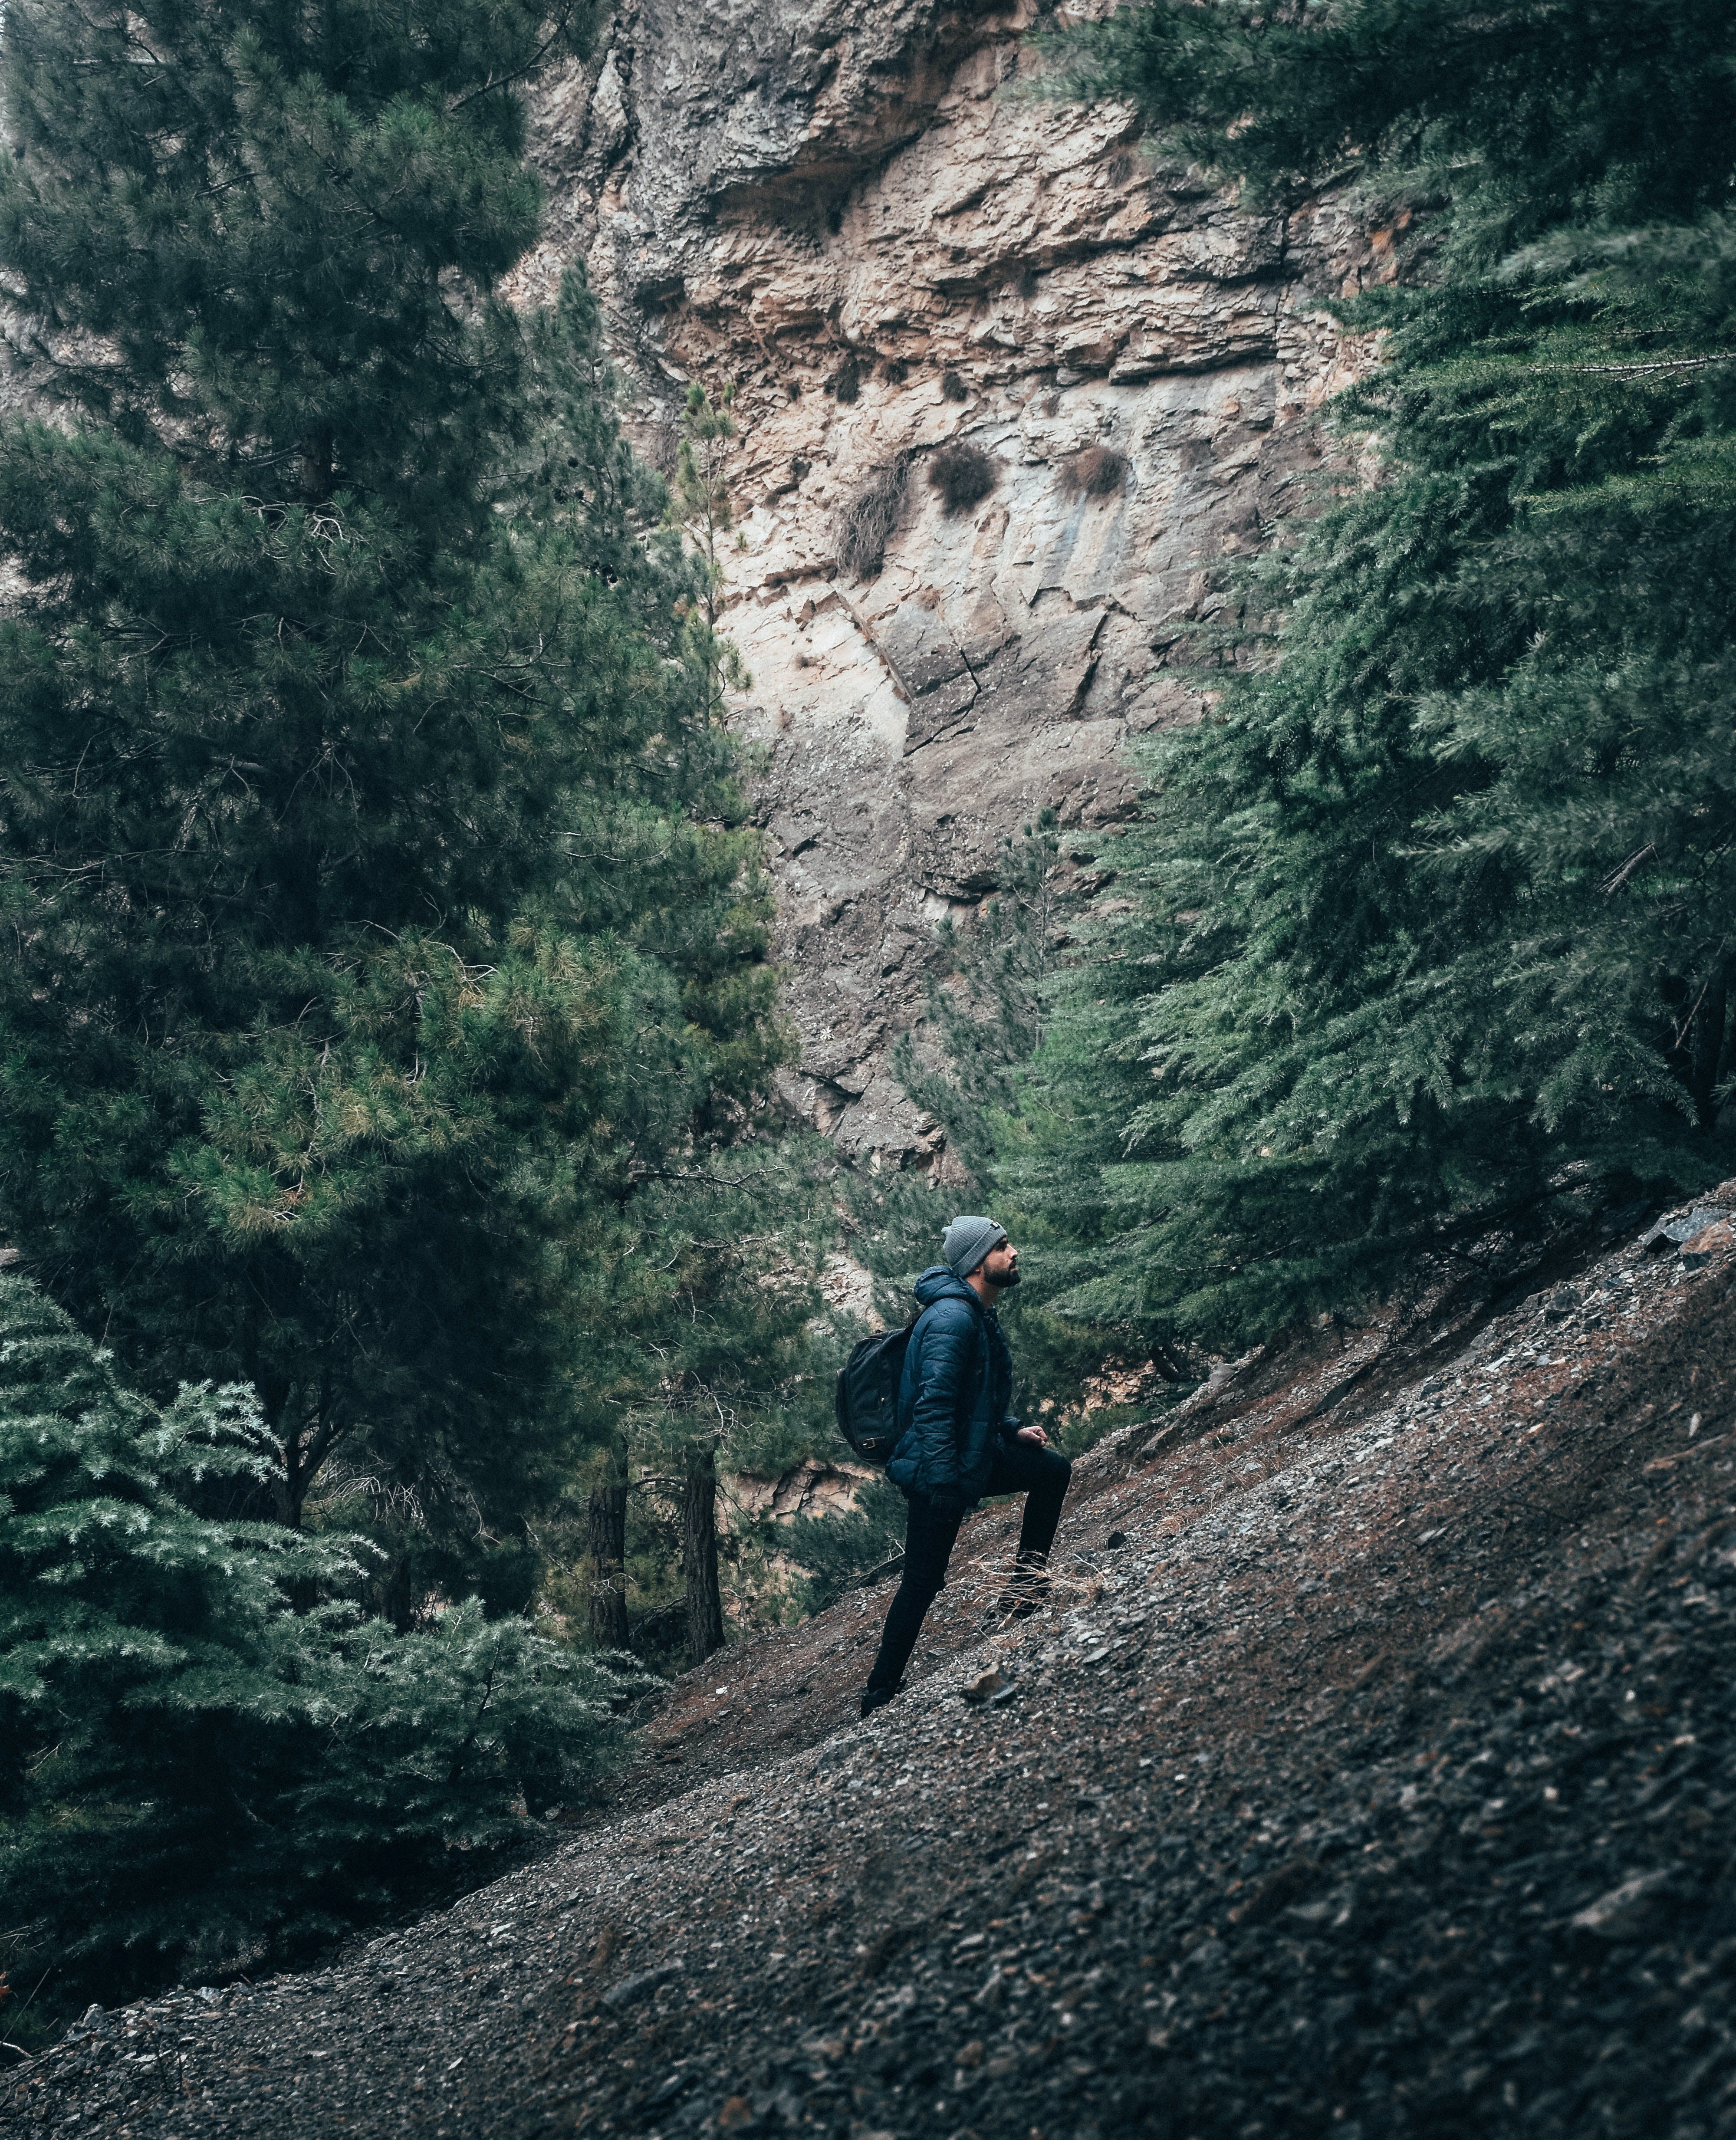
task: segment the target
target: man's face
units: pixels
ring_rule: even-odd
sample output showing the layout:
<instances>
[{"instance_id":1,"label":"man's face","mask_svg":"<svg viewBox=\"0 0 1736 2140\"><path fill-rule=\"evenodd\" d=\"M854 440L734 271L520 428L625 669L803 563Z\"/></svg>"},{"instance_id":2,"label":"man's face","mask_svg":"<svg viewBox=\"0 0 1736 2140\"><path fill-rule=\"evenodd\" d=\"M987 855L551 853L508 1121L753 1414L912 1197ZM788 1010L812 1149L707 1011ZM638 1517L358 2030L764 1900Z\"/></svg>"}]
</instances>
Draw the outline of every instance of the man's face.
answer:
<instances>
[{"instance_id":1,"label":"man's face","mask_svg":"<svg viewBox=\"0 0 1736 2140\"><path fill-rule=\"evenodd\" d=\"M1018 1251L1010 1243L1003 1241L990 1253L980 1268L986 1282L1003 1291L1018 1284Z\"/></svg>"}]
</instances>

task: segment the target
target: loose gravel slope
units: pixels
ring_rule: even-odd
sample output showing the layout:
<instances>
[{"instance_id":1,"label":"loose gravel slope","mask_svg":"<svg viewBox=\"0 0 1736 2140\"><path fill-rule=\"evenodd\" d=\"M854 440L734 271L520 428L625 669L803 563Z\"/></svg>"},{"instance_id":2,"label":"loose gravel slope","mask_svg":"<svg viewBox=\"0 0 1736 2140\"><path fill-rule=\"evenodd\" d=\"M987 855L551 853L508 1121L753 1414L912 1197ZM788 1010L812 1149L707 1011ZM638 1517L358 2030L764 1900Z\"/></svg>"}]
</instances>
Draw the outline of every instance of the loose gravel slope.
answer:
<instances>
[{"instance_id":1,"label":"loose gravel slope","mask_svg":"<svg viewBox=\"0 0 1736 2140\"><path fill-rule=\"evenodd\" d=\"M1011 1631L983 1618L1007 1515L985 1511L905 1697L865 1725L853 1711L886 1593L849 1599L801 1629L734 1651L679 1687L604 1819L536 1864L316 1975L177 1995L103 2015L11 2079L0 2116L7 2133L235 2135L820 2134L850 2140L1108 2140L1108 2136L1707 2135L1736 2129L1736 1691L1729 1629L1736 1603L1736 1267L1729 1221L1709 1211L1657 1245L1616 1247L1562 1290L1434 1340L1409 1372L1351 1351L1147 1441L1128 1436L1082 1465L1063 1530L1057 1603Z\"/></svg>"}]
</instances>

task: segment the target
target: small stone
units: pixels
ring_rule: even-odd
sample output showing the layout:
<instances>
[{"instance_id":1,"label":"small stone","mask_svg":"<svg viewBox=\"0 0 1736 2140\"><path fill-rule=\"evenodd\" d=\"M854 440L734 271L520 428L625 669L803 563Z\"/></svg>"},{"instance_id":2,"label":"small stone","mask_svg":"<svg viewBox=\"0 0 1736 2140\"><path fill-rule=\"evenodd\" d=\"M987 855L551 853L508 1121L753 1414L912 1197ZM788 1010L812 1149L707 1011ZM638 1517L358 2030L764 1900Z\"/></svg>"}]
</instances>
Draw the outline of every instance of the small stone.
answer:
<instances>
[{"instance_id":1,"label":"small stone","mask_svg":"<svg viewBox=\"0 0 1736 2140\"><path fill-rule=\"evenodd\" d=\"M634 1973L623 1979L603 1994L601 2003L606 2009L616 2009L630 2002L658 1983L683 1971L684 1965L679 1960L673 1960Z\"/></svg>"},{"instance_id":2,"label":"small stone","mask_svg":"<svg viewBox=\"0 0 1736 2140\"><path fill-rule=\"evenodd\" d=\"M1650 1927L1672 1874L1665 1869L1634 1876L1575 1914L1570 1922L1574 1928L1612 1942L1642 1939Z\"/></svg>"},{"instance_id":3,"label":"small stone","mask_svg":"<svg viewBox=\"0 0 1736 2140\"><path fill-rule=\"evenodd\" d=\"M1641 1238L1640 1247L1649 1254L1661 1254L1693 1240L1709 1228L1730 1217L1724 1208L1714 1205L1697 1205L1684 1215L1678 1215L1660 1220Z\"/></svg>"},{"instance_id":4,"label":"small stone","mask_svg":"<svg viewBox=\"0 0 1736 2140\"><path fill-rule=\"evenodd\" d=\"M962 1691L963 1698L968 1704L980 1704L987 1702L1006 1685L1005 1677L998 1667L991 1666L979 1675Z\"/></svg>"},{"instance_id":5,"label":"small stone","mask_svg":"<svg viewBox=\"0 0 1736 2140\"><path fill-rule=\"evenodd\" d=\"M1119 1549L1127 1544L1127 1535L1124 1531L1117 1530L1111 1533L1105 1541L1106 1549L1111 1550Z\"/></svg>"},{"instance_id":6,"label":"small stone","mask_svg":"<svg viewBox=\"0 0 1736 2140\"><path fill-rule=\"evenodd\" d=\"M1547 1319L1554 1323L1563 1320L1582 1308L1583 1297L1578 1290L1570 1286L1564 1285L1557 1288L1546 1301L1543 1312Z\"/></svg>"}]
</instances>

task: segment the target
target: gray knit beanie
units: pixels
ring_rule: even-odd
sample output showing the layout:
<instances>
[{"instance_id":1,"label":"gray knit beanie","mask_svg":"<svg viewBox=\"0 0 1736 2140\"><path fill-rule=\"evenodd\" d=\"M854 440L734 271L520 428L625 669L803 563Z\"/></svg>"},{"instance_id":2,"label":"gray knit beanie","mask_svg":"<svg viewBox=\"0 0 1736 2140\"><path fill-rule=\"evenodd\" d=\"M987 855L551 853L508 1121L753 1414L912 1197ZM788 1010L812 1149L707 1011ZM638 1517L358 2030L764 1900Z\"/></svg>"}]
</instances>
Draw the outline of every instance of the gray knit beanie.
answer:
<instances>
[{"instance_id":1,"label":"gray knit beanie","mask_svg":"<svg viewBox=\"0 0 1736 2140\"><path fill-rule=\"evenodd\" d=\"M976 1269L998 1245L1008 1239L1004 1229L989 1218L975 1215L956 1216L943 1233L942 1257L956 1278L964 1279Z\"/></svg>"}]
</instances>

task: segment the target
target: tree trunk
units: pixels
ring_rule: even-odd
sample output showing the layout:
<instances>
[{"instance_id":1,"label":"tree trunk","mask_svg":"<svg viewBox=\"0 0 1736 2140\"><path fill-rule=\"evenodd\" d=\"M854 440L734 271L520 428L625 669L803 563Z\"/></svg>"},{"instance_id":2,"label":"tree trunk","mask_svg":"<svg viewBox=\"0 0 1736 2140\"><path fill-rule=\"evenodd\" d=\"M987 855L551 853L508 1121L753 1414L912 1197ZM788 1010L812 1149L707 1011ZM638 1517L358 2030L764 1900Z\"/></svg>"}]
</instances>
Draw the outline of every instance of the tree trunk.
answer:
<instances>
[{"instance_id":1,"label":"tree trunk","mask_svg":"<svg viewBox=\"0 0 1736 2140\"><path fill-rule=\"evenodd\" d=\"M329 428L321 427L313 431L301 445L299 475L303 501L309 505L321 505L329 501L332 491L334 439Z\"/></svg>"},{"instance_id":2,"label":"tree trunk","mask_svg":"<svg viewBox=\"0 0 1736 2140\"><path fill-rule=\"evenodd\" d=\"M1728 1002L1729 968L1722 967L1707 984L1693 1020L1689 1081L1699 1128L1709 1132L1715 1125L1719 1111L1714 1097L1724 1053Z\"/></svg>"},{"instance_id":3,"label":"tree trunk","mask_svg":"<svg viewBox=\"0 0 1736 2140\"><path fill-rule=\"evenodd\" d=\"M414 1619L414 1594L411 1583L411 1560L409 1553L400 1549L385 1564L384 1573L376 1578L371 1587L380 1617L389 1621L400 1633L409 1632Z\"/></svg>"},{"instance_id":4,"label":"tree trunk","mask_svg":"<svg viewBox=\"0 0 1736 2140\"><path fill-rule=\"evenodd\" d=\"M588 1542L591 1566L590 1622L592 1643L599 1648L625 1649L629 1634L625 1591L625 1557L627 1481L620 1451L613 1451L607 1475L592 1488L589 1502Z\"/></svg>"},{"instance_id":5,"label":"tree trunk","mask_svg":"<svg viewBox=\"0 0 1736 2140\"><path fill-rule=\"evenodd\" d=\"M341 1425L329 1412L316 1417L306 1429L289 1421L274 1422L272 1428L282 1456L282 1473L275 1483L274 1493L278 1520L292 1529L301 1529L305 1502L317 1475L342 1435Z\"/></svg>"},{"instance_id":6,"label":"tree trunk","mask_svg":"<svg viewBox=\"0 0 1736 2140\"><path fill-rule=\"evenodd\" d=\"M716 1482L714 1453L709 1442L690 1443L687 1450L683 1502L683 1563L686 1589L690 1664L698 1666L723 1645L723 1622L718 1582L715 1519Z\"/></svg>"},{"instance_id":7,"label":"tree trunk","mask_svg":"<svg viewBox=\"0 0 1736 2140\"><path fill-rule=\"evenodd\" d=\"M278 1435L281 1466L272 1487L277 1519L288 1529L301 1529L303 1508L310 1480L307 1469L303 1462L299 1435L293 1427Z\"/></svg>"}]
</instances>

